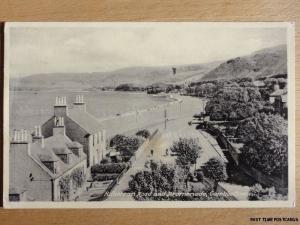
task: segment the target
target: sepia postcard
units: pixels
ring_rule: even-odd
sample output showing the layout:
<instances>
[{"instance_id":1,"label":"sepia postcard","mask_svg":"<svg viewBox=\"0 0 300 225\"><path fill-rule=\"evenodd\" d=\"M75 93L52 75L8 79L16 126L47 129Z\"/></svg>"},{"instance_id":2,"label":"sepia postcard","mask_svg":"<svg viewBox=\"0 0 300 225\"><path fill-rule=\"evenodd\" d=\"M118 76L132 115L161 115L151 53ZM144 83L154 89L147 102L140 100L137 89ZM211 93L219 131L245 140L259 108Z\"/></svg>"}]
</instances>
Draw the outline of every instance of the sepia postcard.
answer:
<instances>
[{"instance_id":1,"label":"sepia postcard","mask_svg":"<svg viewBox=\"0 0 300 225\"><path fill-rule=\"evenodd\" d=\"M199 22L147 22L65 23L5 23L4 81L4 191L3 195L4 207L11 208L177 208L219 207L295 207L295 116L294 23L256 22L205 23Z\"/></svg>"}]
</instances>

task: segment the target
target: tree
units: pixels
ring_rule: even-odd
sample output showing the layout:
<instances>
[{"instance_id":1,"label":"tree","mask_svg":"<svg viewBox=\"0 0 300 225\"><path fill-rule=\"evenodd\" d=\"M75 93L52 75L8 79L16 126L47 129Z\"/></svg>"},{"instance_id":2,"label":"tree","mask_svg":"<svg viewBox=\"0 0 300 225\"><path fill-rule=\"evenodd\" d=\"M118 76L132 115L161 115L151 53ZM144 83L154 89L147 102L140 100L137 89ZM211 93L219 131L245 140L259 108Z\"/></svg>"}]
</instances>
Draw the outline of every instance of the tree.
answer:
<instances>
[{"instance_id":1,"label":"tree","mask_svg":"<svg viewBox=\"0 0 300 225\"><path fill-rule=\"evenodd\" d=\"M136 134L138 136L145 137L143 138L148 138L150 136L150 132L148 130L144 129L143 130L139 130Z\"/></svg>"},{"instance_id":2,"label":"tree","mask_svg":"<svg viewBox=\"0 0 300 225\"><path fill-rule=\"evenodd\" d=\"M279 115L260 113L255 116L244 121L238 128L236 133L236 137L241 138L244 144L244 145L241 149L239 160L244 163L250 167L256 168L269 175L273 175L278 177L282 177L287 173L288 161L288 146L287 125L287 121Z\"/></svg>"},{"instance_id":3,"label":"tree","mask_svg":"<svg viewBox=\"0 0 300 225\"><path fill-rule=\"evenodd\" d=\"M203 169L204 176L214 181L214 190L216 190L218 182L224 181L227 180L228 176L226 170L226 166L223 162L216 158L212 158L204 164Z\"/></svg>"},{"instance_id":4,"label":"tree","mask_svg":"<svg viewBox=\"0 0 300 225\"><path fill-rule=\"evenodd\" d=\"M182 193L186 192L186 187L187 171L180 167L175 165L169 164L159 163L151 161L146 165L147 169L138 172L132 176L129 182L129 192L134 193L133 197L137 200L176 200L174 199L182 200L183 198L182 196L170 195L167 194L174 193Z\"/></svg>"},{"instance_id":5,"label":"tree","mask_svg":"<svg viewBox=\"0 0 300 225\"><path fill-rule=\"evenodd\" d=\"M263 201L272 200L286 200L286 197L282 196L281 194L277 194L274 187L268 188L264 188L259 184L258 183L256 184L250 188L250 190L248 194L248 200L253 201L259 200Z\"/></svg>"},{"instance_id":6,"label":"tree","mask_svg":"<svg viewBox=\"0 0 300 225\"><path fill-rule=\"evenodd\" d=\"M141 138L133 136L117 135L116 135L111 139L110 143L110 147L115 147L116 150L120 152L122 156L133 156L135 152L139 147L141 144L143 140Z\"/></svg>"},{"instance_id":7,"label":"tree","mask_svg":"<svg viewBox=\"0 0 300 225\"><path fill-rule=\"evenodd\" d=\"M201 148L198 143L196 139L190 138L179 138L179 140L173 143L173 144L170 149L173 152L177 154L177 158L176 161L179 165L186 166L192 164L196 164L196 161L199 156L200 156Z\"/></svg>"},{"instance_id":8,"label":"tree","mask_svg":"<svg viewBox=\"0 0 300 225\"><path fill-rule=\"evenodd\" d=\"M244 86L239 86L237 83L228 81L223 83L219 90L213 97L213 98L208 101L205 108L206 113L209 115L211 120L242 120L249 117L253 116L256 112L263 108L261 100L261 95L257 87L253 87L250 85L245 85L245 83L240 83Z\"/></svg>"}]
</instances>

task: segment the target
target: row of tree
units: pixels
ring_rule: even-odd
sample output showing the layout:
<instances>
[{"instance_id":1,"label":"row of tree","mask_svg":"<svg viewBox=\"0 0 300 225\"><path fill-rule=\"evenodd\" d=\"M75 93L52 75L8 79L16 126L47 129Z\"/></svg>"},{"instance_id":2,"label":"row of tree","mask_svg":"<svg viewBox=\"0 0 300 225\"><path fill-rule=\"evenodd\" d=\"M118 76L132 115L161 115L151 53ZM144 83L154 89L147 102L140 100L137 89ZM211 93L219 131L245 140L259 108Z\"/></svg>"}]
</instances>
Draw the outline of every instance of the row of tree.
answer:
<instances>
[{"instance_id":1,"label":"row of tree","mask_svg":"<svg viewBox=\"0 0 300 225\"><path fill-rule=\"evenodd\" d=\"M190 172L192 167L196 164L198 158L201 157L201 148L196 139L188 138L181 138L177 141L175 141L170 149L176 156L176 164L172 164L160 163L152 161L147 162L144 170L138 172L133 176L129 183L129 192L131 192L136 200L223 200L223 198L213 196L209 193L215 192L218 182L227 180L227 175L225 163L214 157L204 164L202 170L196 171L194 175ZM213 185L203 185L203 188L197 192L199 193L206 193L206 195L192 195L196 191L188 187L188 182L194 182L196 177L197 182L203 182L203 179L208 179L213 182Z\"/></svg>"}]
</instances>

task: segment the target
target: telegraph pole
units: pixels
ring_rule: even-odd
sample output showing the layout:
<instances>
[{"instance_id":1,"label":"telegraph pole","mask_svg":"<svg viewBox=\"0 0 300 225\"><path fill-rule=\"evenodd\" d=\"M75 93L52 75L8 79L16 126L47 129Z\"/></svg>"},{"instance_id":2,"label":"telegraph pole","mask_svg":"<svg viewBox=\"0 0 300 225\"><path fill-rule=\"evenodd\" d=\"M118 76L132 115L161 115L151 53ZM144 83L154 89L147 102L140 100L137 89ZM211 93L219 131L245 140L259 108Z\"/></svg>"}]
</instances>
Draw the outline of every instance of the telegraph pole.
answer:
<instances>
[{"instance_id":1,"label":"telegraph pole","mask_svg":"<svg viewBox=\"0 0 300 225\"><path fill-rule=\"evenodd\" d=\"M165 108L164 113L164 121L165 123L164 122L165 126L165 130L167 127L167 111Z\"/></svg>"}]
</instances>

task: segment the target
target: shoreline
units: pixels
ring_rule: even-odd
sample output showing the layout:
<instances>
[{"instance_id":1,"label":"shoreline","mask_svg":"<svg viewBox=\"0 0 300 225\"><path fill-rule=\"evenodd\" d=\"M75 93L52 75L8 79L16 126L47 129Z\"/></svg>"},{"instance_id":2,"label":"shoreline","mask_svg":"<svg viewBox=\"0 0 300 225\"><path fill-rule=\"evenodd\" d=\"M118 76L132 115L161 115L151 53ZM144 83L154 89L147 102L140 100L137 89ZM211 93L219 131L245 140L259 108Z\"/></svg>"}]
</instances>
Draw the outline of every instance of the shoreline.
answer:
<instances>
[{"instance_id":1,"label":"shoreline","mask_svg":"<svg viewBox=\"0 0 300 225\"><path fill-rule=\"evenodd\" d=\"M113 115L108 117L102 118L97 119L100 123L104 121L110 120L112 119L123 118L129 116L138 115L142 113L152 111L161 109L177 103L178 104L183 102L183 100L177 97L173 97L175 96L168 94L167 93L166 98L170 99L170 101L164 104L162 104L150 107L151 108L139 109L140 110L126 112L119 115ZM153 98L155 97L151 95L152 99Z\"/></svg>"}]
</instances>

